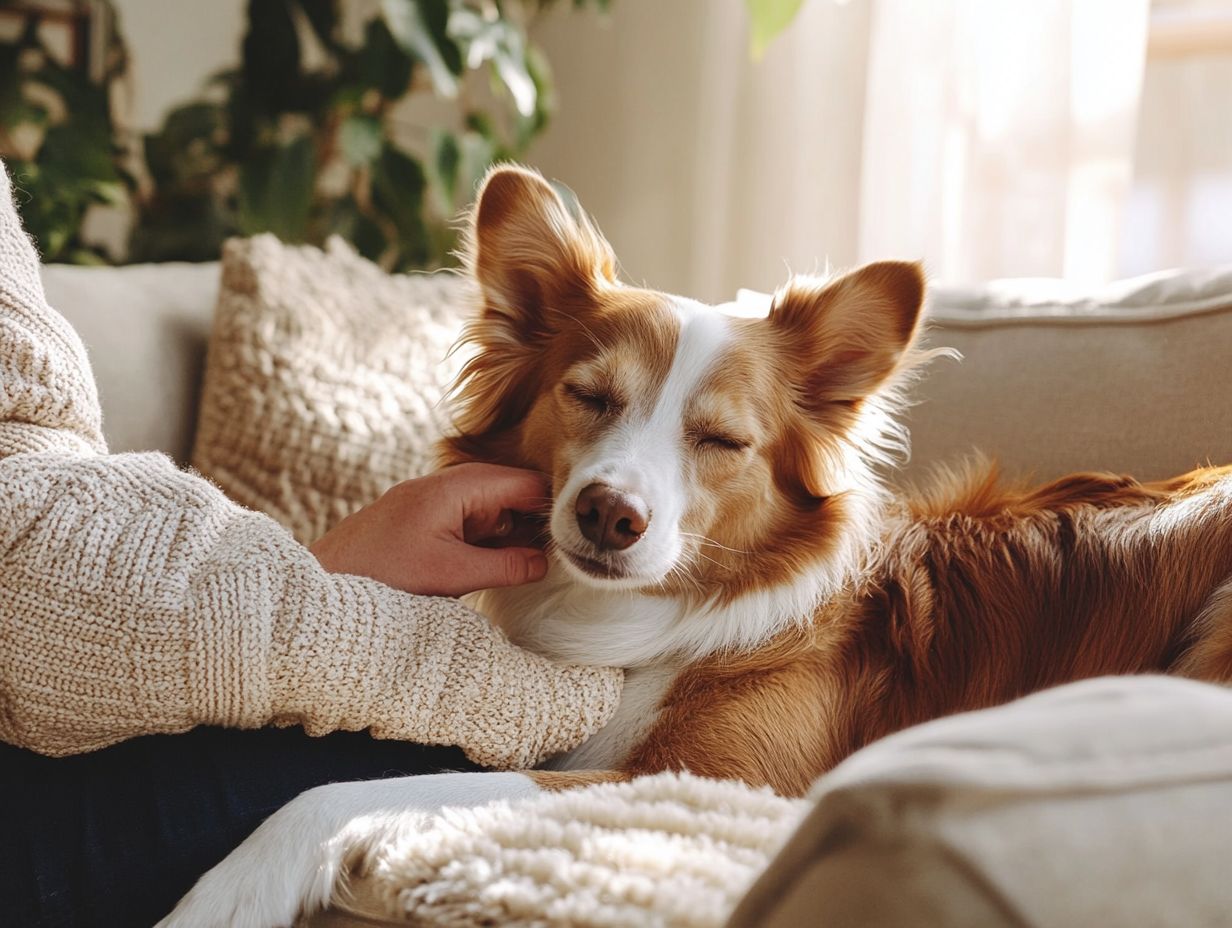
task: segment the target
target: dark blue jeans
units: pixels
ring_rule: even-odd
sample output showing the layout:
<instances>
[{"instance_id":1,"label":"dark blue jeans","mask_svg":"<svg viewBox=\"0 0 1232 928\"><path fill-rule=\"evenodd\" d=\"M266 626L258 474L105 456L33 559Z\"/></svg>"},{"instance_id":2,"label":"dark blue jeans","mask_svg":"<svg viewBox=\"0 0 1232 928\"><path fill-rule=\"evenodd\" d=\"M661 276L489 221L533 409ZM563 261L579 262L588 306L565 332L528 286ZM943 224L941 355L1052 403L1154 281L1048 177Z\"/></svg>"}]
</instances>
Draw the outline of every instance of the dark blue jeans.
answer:
<instances>
[{"instance_id":1,"label":"dark blue jeans","mask_svg":"<svg viewBox=\"0 0 1232 928\"><path fill-rule=\"evenodd\" d=\"M169 911L200 875L231 851L270 814L308 788L336 781L380 778L474 768L459 750L376 740L363 733L344 732L313 739L298 729L247 731L200 728L184 735L142 737L87 755L52 759L0 743L0 924L16 926L150 926Z\"/></svg>"}]
</instances>

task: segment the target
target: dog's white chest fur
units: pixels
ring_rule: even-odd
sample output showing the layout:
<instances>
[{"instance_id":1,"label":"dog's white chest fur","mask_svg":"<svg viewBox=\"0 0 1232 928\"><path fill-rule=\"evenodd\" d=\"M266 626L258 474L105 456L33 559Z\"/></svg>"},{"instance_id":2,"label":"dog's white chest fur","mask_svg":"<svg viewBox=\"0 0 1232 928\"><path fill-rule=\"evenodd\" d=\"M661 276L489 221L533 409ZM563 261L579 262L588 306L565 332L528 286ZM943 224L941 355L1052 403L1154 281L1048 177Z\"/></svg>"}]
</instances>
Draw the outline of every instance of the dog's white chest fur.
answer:
<instances>
[{"instance_id":1,"label":"dog's white chest fur","mask_svg":"<svg viewBox=\"0 0 1232 928\"><path fill-rule=\"evenodd\" d=\"M679 667L673 664L661 664L627 671L621 701L616 712L606 726L577 748L549 760L544 766L550 769L564 770L609 769L618 768L631 751L641 743L657 721L663 698L679 671Z\"/></svg>"},{"instance_id":2,"label":"dog's white chest fur","mask_svg":"<svg viewBox=\"0 0 1232 928\"><path fill-rule=\"evenodd\" d=\"M611 593L577 584L557 565L543 582L522 587L490 590L475 596L475 607L502 628L515 642L557 660L628 667L621 702L608 724L578 748L552 759L547 766L554 769L614 769L653 727L662 700L684 661L657 655L661 638L679 618L679 605L671 601L623 591Z\"/></svg>"},{"instance_id":3,"label":"dog's white chest fur","mask_svg":"<svg viewBox=\"0 0 1232 928\"><path fill-rule=\"evenodd\" d=\"M529 585L485 591L475 598L474 607L490 618L520 645L559 661L625 667L627 672L623 698L613 719L586 743L551 763L559 769L615 768L654 726L662 700L678 672L693 661L726 648L754 646L789 624L811 614L831 578L825 574L801 576L793 583L752 593L729 604L696 606L677 599L623 590L603 590L577 582L560 565L554 564L545 580Z\"/></svg>"}]
</instances>

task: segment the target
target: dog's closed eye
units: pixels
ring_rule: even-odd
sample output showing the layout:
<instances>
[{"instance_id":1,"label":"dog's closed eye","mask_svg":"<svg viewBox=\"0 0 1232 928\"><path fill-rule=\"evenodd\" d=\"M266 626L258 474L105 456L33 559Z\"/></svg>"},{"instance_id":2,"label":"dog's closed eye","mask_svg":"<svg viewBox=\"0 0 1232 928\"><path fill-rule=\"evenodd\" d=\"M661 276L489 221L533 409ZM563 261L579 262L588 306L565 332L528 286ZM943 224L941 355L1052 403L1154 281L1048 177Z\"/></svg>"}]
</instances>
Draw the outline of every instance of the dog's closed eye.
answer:
<instances>
[{"instance_id":1,"label":"dog's closed eye","mask_svg":"<svg viewBox=\"0 0 1232 928\"><path fill-rule=\"evenodd\" d=\"M618 414L623 408L623 404L612 394L601 389L573 383L566 383L563 387L565 394L576 403L586 408L597 415L604 416Z\"/></svg>"},{"instance_id":2,"label":"dog's closed eye","mask_svg":"<svg viewBox=\"0 0 1232 928\"><path fill-rule=\"evenodd\" d=\"M751 441L729 434L710 432L698 432L690 435L690 439L694 445L700 449L730 452L742 452L751 446Z\"/></svg>"}]
</instances>

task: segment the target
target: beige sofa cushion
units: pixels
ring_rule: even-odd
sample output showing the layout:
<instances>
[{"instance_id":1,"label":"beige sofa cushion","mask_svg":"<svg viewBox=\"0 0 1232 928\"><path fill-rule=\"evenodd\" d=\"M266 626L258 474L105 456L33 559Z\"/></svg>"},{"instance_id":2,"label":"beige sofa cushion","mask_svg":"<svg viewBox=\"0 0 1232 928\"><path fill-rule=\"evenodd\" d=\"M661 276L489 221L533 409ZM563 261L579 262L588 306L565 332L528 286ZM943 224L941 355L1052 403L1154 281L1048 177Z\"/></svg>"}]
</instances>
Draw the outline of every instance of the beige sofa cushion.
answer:
<instances>
[{"instance_id":1,"label":"beige sofa cushion","mask_svg":"<svg viewBox=\"0 0 1232 928\"><path fill-rule=\"evenodd\" d=\"M913 459L906 473L916 477L938 461L953 460L976 448L999 460L1008 471L1045 479L1081 470L1110 470L1152 480L1177 474L1204 463L1232 463L1232 267L1207 270L1169 271L1089 290L1055 281L1004 281L971 288L936 288L931 292L932 343L959 348L965 359L959 363L940 359L914 393L919 402L907 418L912 433Z\"/></svg>"},{"instance_id":2,"label":"beige sofa cushion","mask_svg":"<svg viewBox=\"0 0 1232 928\"><path fill-rule=\"evenodd\" d=\"M467 301L464 284L454 275L388 275L335 238L326 249L285 245L269 234L250 239L227 242L223 257L222 287L210 343L192 464L237 502L273 515L302 542L312 541L340 519L400 481L432 470L433 445L447 422L443 398L456 373L461 356L448 354L459 334Z\"/></svg>"},{"instance_id":3,"label":"beige sofa cushion","mask_svg":"<svg viewBox=\"0 0 1232 928\"><path fill-rule=\"evenodd\" d=\"M447 813L426 825L415 812L389 822L390 838L373 848L364 872L352 874L347 890L329 910L304 921L311 928L349 928L360 925L718 925L736 903L727 928L795 928L805 925L923 928L1070 928L1074 926L1225 926L1232 908L1232 882L1225 877L1232 843L1225 811L1232 807L1232 690L1175 678L1140 676L1090 680L1040 693L1002 707L950 717L901 732L858 752L816 783L807 800L778 799L747 787L668 774ZM782 848L739 902L747 878Z\"/></svg>"},{"instance_id":4,"label":"beige sofa cushion","mask_svg":"<svg viewBox=\"0 0 1232 928\"><path fill-rule=\"evenodd\" d=\"M68 319L87 347L103 410L103 429L111 452L163 450L183 464L189 457L205 352L218 291L219 264L203 264L172 263L115 268L48 265L41 270L48 303Z\"/></svg>"},{"instance_id":5,"label":"beige sofa cushion","mask_svg":"<svg viewBox=\"0 0 1232 928\"><path fill-rule=\"evenodd\" d=\"M1121 677L1086 681L1037 694L1004 707L947 718L902 732L860 751L814 786L815 809L739 906L728 928L793 928L805 924L971 928L1120 925L1197 927L1227 925L1232 902L1227 862L1232 843L1227 811L1232 808L1232 690L1175 678Z\"/></svg>"}]
</instances>

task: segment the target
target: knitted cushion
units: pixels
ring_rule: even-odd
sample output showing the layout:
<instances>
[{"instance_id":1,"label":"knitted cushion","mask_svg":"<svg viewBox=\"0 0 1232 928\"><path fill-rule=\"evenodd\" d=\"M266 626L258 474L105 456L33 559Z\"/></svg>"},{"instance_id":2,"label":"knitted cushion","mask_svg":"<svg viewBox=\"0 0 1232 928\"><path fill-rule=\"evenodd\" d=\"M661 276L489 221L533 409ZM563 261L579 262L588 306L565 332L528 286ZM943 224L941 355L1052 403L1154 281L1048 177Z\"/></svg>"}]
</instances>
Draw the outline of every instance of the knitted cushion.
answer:
<instances>
[{"instance_id":1,"label":"knitted cushion","mask_svg":"<svg viewBox=\"0 0 1232 928\"><path fill-rule=\"evenodd\" d=\"M270 235L228 242L224 250L221 291L210 342L192 464L235 501L273 516L303 542L312 542L335 523L397 482L432 470L433 445L446 421L442 400L461 362L447 353L459 334L467 302L466 283L454 275L389 275L335 238L323 251L314 247L284 245Z\"/></svg>"}]
</instances>

